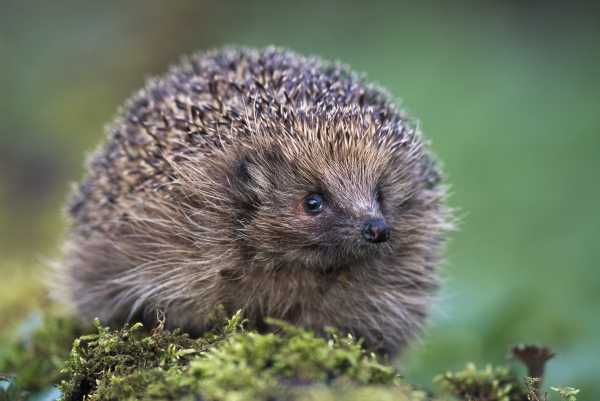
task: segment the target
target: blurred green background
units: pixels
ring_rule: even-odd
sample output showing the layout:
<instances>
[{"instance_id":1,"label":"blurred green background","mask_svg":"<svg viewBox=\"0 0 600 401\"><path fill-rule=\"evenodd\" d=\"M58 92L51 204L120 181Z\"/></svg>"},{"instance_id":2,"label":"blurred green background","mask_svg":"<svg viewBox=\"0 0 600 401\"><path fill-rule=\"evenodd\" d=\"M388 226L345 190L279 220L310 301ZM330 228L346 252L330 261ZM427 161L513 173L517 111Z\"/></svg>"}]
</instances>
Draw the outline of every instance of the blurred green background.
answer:
<instances>
[{"instance_id":1,"label":"blurred green background","mask_svg":"<svg viewBox=\"0 0 600 401\"><path fill-rule=\"evenodd\" d=\"M184 53L228 44L258 46L277 45L346 62L392 92L419 122L445 165L453 193L451 201L461 219L460 230L453 234L444 271L446 283L426 337L398 361L409 380L429 385L433 373L462 366L466 361L502 363L511 343L532 342L553 346L558 355L549 365L548 383L581 386L583 399L600 399L600 244L600 75L600 7L582 2L414 2L272 2L166 1L39 2L2 0L0 4L0 270L0 330L10 330L33 309L47 304L42 285L45 261L57 255L65 225L61 209L71 182L81 177L83 157L103 136L103 125L110 121L118 106L149 77L163 72Z\"/></svg>"}]
</instances>

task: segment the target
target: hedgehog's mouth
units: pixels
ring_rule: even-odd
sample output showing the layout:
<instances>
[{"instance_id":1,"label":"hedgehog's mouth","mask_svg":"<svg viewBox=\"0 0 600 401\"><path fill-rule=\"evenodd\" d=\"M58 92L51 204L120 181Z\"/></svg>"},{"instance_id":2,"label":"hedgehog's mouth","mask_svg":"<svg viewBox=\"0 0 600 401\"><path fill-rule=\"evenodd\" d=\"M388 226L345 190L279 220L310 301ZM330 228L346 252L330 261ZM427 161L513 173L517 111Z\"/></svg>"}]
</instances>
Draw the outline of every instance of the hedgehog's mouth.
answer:
<instances>
[{"instance_id":1,"label":"hedgehog's mouth","mask_svg":"<svg viewBox=\"0 0 600 401\"><path fill-rule=\"evenodd\" d=\"M306 267L313 268L322 271L344 270L359 265L363 265L373 261L381 257L385 254L388 247L384 247L364 241L359 241L346 244L328 245L314 244L303 247L301 251L303 256L299 259L305 262Z\"/></svg>"},{"instance_id":2,"label":"hedgehog's mouth","mask_svg":"<svg viewBox=\"0 0 600 401\"><path fill-rule=\"evenodd\" d=\"M390 253L392 248L390 242L380 243L375 243L364 240L355 236L342 241L316 242L275 250L270 247L266 249L256 248L246 248L247 255L254 260L253 264L256 268L263 266L269 270L278 270L278 271L299 269L326 272L367 266Z\"/></svg>"}]
</instances>

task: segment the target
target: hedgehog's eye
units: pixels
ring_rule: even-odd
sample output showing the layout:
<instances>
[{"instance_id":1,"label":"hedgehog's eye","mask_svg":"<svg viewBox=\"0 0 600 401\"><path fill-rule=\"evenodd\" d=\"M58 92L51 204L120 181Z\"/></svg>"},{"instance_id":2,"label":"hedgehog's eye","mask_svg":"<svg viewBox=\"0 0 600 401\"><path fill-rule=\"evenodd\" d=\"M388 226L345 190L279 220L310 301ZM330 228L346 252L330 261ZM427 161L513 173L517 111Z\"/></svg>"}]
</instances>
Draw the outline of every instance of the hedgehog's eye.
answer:
<instances>
[{"instance_id":1,"label":"hedgehog's eye","mask_svg":"<svg viewBox=\"0 0 600 401\"><path fill-rule=\"evenodd\" d=\"M317 214L321 212L323 208L324 202L323 196L319 194L314 193L307 196L304 201L304 206L306 213Z\"/></svg>"}]
</instances>

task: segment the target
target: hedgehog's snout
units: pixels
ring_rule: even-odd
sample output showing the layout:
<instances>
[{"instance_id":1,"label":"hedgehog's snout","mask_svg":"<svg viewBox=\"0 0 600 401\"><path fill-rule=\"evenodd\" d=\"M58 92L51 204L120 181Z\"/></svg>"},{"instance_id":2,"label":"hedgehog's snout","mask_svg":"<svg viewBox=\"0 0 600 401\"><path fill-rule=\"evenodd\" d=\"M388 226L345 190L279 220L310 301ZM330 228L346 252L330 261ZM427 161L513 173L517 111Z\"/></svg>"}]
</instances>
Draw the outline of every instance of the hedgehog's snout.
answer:
<instances>
[{"instance_id":1,"label":"hedgehog's snout","mask_svg":"<svg viewBox=\"0 0 600 401\"><path fill-rule=\"evenodd\" d=\"M361 232L364 239L370 242L375 243L379 243L387 241L389 239L391 230L389 226L382 218L369 218L364 224Z\"/></svg>"}]
</instances>

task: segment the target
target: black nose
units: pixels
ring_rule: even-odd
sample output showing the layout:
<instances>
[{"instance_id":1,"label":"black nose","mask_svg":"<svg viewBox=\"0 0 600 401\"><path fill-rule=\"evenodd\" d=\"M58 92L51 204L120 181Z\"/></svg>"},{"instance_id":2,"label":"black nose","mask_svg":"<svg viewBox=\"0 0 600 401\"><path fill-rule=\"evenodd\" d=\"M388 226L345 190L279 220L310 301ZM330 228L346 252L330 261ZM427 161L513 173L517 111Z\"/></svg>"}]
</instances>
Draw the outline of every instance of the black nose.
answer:
<instances>
[{"instance_id":1,"label":"black nose","mask_svg":"<svg viewBox=\"0 0 600 401\"><path fill-rule=\"evenodd\" d=\"M370 242L377 243L383 242L388 240L390 236L390 227L386 224L384 220L379 218L374 218L366 221L364 225L362 230L362 234L365 239Z\"/></svg>"}]
</instances>

